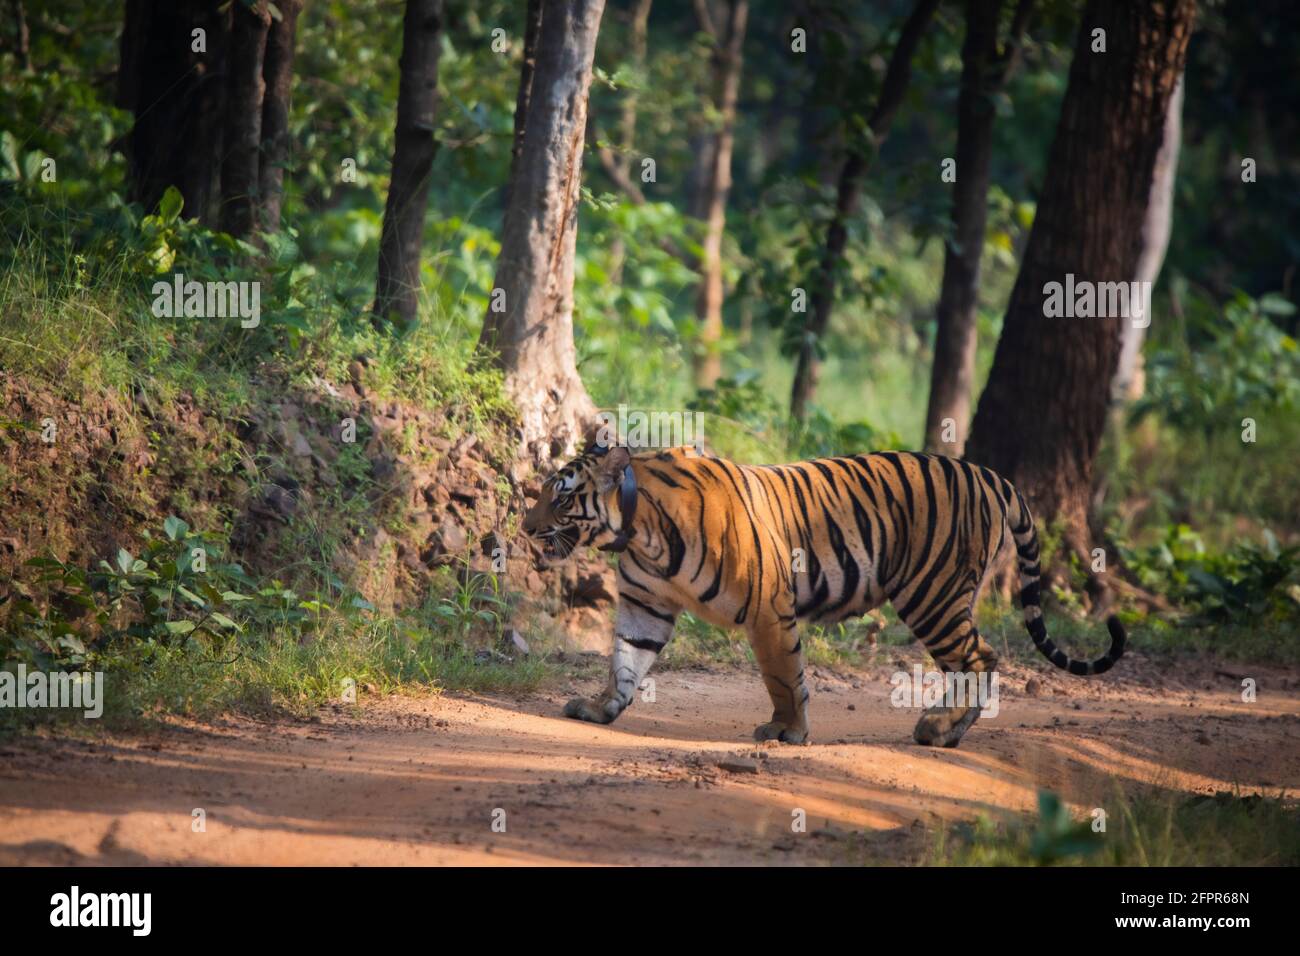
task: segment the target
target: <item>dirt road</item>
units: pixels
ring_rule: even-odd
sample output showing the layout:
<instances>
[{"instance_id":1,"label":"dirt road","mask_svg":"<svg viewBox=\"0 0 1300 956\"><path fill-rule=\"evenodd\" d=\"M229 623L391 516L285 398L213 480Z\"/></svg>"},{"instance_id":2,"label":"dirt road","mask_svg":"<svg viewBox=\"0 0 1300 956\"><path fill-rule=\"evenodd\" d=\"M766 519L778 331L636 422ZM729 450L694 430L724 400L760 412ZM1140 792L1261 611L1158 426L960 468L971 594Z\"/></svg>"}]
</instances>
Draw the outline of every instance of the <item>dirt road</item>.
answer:
<instances>
[{"instance_id":1,"label":"dirt road","mask_svg":"<svg viewBox=\"0 0 1300 956\"><path fill-rule=\"evenodd\" d=\"M569 690L594 691L595 679L520 699L458 696L396 697L302 721L183 723L141 735L100 734L91 739L35 738L0 742L0 864L500 864L507 863L792 864L914 860L925 851L935 820L1032 809L1038 787L1054 788L1079 809L1104 805L1117 780L1193 792L1227 790L1294 795L1300 783L1300 679L1295 671L1248 669L1260 688L1256 703L1241 701L1240 675L1205 664L1176 676L1134 654L1106 678L1086 681L1010 665L1002 681L999 717L979 720L958 749L937 751L910 743L916 712L890 706L890 667L849 674L812 670L814 744L803 747L749 742L752 727L767 717L768 702L757 675L744 669L657 673L654 703L639 701L614 725L603 728L558 717ZM806 833L791 829L800 809L806 814ZM204 812L205 831L191 825L196 808Z\"/></svg>"}]
</instances>

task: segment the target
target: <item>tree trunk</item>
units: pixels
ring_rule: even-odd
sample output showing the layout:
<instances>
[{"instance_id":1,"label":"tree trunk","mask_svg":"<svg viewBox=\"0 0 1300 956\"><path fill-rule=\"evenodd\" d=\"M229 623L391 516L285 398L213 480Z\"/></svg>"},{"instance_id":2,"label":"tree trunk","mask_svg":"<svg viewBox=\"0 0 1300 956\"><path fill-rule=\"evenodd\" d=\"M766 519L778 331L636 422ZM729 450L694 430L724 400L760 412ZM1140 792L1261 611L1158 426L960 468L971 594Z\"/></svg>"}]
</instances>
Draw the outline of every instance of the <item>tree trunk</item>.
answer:
<instances>
[{"instance_id":1,"label":"tree trunk","mask_svg":"<svg viewBox=\"0 0 1300 956\"><path fill-rule=\"evenodd\" d=\"M804 421L819 378L820 362L817 350L818 342L828 328L834 299L837 269L842 258L847 239L847 223L856 208L863 178L875 153L886 138L894 117L904 97L910 78L912 57L931 21L940 0L919 0L905 22L890 60L877 102L867 122L872 157L860 148L851 148L839 175L835 210L827 230L827 236L812 296L812 308L805 323L803 341L798 358L791 396L791 416L798 421Z\"/></svg>"},{"instance_id":2,"label":"tree trunk","mask_svg":"<svg viewBox=\"0 0 1300 956\"><path fill-rule=\"evenodd\" d=\"M1012 25L1008 53L999 55L998 34L1002 0L968 0L966 11L966 36L962 51L963 68L958 105L956 176L952 212L952 238L946 245L940 296L936 312L937 322L925 435L925 450L961 457L969 425L977 342L977 312L982 251L987 218L987 196L995 112L993 98L1004 86L1031 4L1021 1Z\"/></svg>"},{"instance_id":3,"label":"tree trunk","mask_svg":"<svg viewBox=\"0 0 1300 956\"><path fill-rule=\"evenodd\" d=\"M248 237L257 226L262 117L265 88L263 64L271 19L265 0L261 0L251 8L237 2L231 4L233 15L228 63L224 156L221 168L221 229L238 238Z\"/></svg>"},{"instance_id":4,"label":"tree trunk","mask_svg":"<svg viewBox=\"0 0 1300 956\"><path fill-rule=\"evenodd\" d=\"M711 389L721 376L721 359L719 345L723 330L722 309L724 297L721 250L725 227L726 204L731 184L731 171L736 107L742 64L742 51L748 13L747 0L729 0L725 30L714 36L712 104L719 116L719 126L712 135L712 146L706 153L709 165L705 172L702 205L706 227L701 264L701 278L696 301L696 313L700 329L694 365L695 386L699 389Z\"/></svg>"},{"instance_id":5,"label":"tree trunk","mask_svg":"<svg viewBox=\"0 0 1300 956\"><path fill-rule=\"evenodd\" d=\"M381 234L373 316L377 321L392 317L403 329L412 326L418 319L421 253L430 176L437 146L434 136L440 34L442 27L442 0L407 0L404 22L395 141L391 179Z\"/></svg>"},{"instance_id":6,"label":"tree trunk","mask_svg":"<svg viewBox=\"0 0 1300 956\"><path fill-rule=\"evenodd\" d=\"M30 72L34 69L30 54L30 33L22 0L11 0L10 5L14 22L14 49L20 68L25 72Z\"/></svg>"},{"instance_id":7,"label":"tree trunk","mask_svg":"<svg viewBox=\"0 0 1300 956\"><path fill-rule=\"evenodd\" d=\"M184 197L183 215L211 225L211 203L215 193L224 118L226 56L232 11L218 12L218 5L198 0L126 0L121 46L116 105L135 114L134 124L124 143L128 164L129 198L152 212L169 185L178 188ZM203 29L205 51L195 51L194 29Z\"/></svg>"},{"instance_id":8,"label":"tree trunk","mask_svg":"<svg viewBox=\"0 0 1300 956\"><path fill-rule=\"evenodd\" d=\"M635 144L638 109L638 90L631 87L624 92L620 125L619 153L615 158L601 155L602 165L609 169L611 162L618 175L612 175L621 190L635 201L640 192L633 182L633 149ZM629 60L637 72L638 81L643 81L647 46L648 18L654 0L636 0L636 4L629 16ZM620 232L612 239L610 253L612 263L611 282L621 285L623 268L626 257L625 237ZM640 205L645 201L642 194Z\"/></svg>"},{"instance_id":9,"label":"tree trunk","mask_svg":"<svg viewBox=\"0 0 1300 956\"><path fill-rule=\"evenodd\" d=\"M529 104L536 61L536 48L542 20L542 0L527 0L524 47L513 124L510 176L502 195L503 208L508 208L510 201L510 190L523 146Z\"/></svg>"},{"instance_id":10,"label":"tree trunk","mask_svg":"<svg viewBox=\"0 0 1300 956\"><path fill-rule=\"evenodd\" d=\"M519 412L521 455L540 467L571 451L593 420L596 409L577 373L573 329L573 278L578 206L588 95L597 35L605 0L544 0L522 148L513 172L494 285L478 348L503 370L506 390Z\"/></svg>"},{"instance_id":11,"label":"tree trunk","mask_svg":"<svg viewBox=\"0 0 1300 956\"><path fill-rule=\"evenodd\" d=\"M979 403L967 449L967 459L989 467L1014 483L1026 497L1039 523L1060 527L1067 549L1090 561L1086 519L1093 465L1104 427L1110 386L1119 355L1121 318L1048 317L1048 284L1073 282L1128 282L1136 275L1155 162L1161 143L1169 100L1182 70L1195 13L1195 0L1090 0L1084 14L1037 214L1012 293L989 380ZM1096 29L1105 29L1106 52L1092 52Z\"/></svg>"},{"instance_id":12,"label":"tree trunk","mask_svg":"<svg viewBox=\"0 0 1300 956\"><path fill-rule=\"evenodd\" d=\"M1142 230L1142 249L1139 257L1136 279L1154 286L1162 268L1171 233L1173 206L1173 192L1180 150L1182 109L1184 84L1181 77L1169 104L1161 147L1157 157L1146 215ZM1112 400L1122 405L1135 401L1143 395L1145 381L1142 351L1147 327L1126 322L1122 327L1120 356L1112 390Z\"/></svg>"},{"instance_id":13,"label":"tree trunk","mask_svg":"<svg viewBox=\"0 0 1300 956\"><path fill-rule=\"evenodd\" d=\"M259 188L261 200L259 219L261 229L267 232L279 231L282 210L284 169L288 158L289 142L288 129L297 19L302 7L302 0L276 0L282 18L270 25L263 68L265 87L261 132L263 143L259 169Z\"/></svg>"}]
</instances>

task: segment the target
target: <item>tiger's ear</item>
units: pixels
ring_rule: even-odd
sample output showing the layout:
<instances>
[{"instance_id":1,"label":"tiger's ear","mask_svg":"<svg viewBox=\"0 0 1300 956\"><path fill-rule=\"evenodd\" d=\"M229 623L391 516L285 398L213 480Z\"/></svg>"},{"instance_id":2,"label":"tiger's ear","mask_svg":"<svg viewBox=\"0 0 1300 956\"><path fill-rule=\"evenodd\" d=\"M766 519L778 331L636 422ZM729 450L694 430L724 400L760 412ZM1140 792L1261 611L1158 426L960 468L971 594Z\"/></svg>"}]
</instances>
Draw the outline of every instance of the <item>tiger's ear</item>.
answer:
<instances>
[{"instance_id":1,"label":"tiger's ear","mask_svg":"<svg viewBox=\"0 0 1300 956\"><path fill-rule=\"evenodd\" d=\"M595 471L598 490L603 493L612 490L621 482L623 472L630 462L630 452L626 446L616 446L609 449L607 453L598 460Z\"/></svg>"}]
</instances>

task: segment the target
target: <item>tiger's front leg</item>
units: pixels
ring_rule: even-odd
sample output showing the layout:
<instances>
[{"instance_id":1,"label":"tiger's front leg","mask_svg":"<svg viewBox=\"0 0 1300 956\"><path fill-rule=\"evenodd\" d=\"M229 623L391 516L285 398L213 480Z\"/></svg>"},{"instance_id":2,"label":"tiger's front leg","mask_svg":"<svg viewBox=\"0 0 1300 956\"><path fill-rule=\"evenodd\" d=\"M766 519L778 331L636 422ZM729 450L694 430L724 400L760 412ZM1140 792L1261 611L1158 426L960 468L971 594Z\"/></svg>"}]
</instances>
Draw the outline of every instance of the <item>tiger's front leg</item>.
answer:
<instances>
[{"instance_id":1,"label":"tiger's front leg","mask_svg":"<svg viewBox=\"0 0 1300 956\"><path fill-rule=\"evenodd\" d=\"M566 717L602 724L611 723L629 706L643 679L672 635L677 612L652 607L642 598L629 599L620 593L609 679L606 689L595 698L574 698L565 705L564 712Z\"/></svg>"},{"instance_id":2,"label":"tiger's front leg","mask_svg":"<svg viewBox=\"0 0 1300 956\"><path fill-rule=\"evenodd\" d=\"M774 707L772 720L755 728L754 737L758 741L774 740L795 744L809 742L808 708L809 694L805 681L801 640L793 622L787 625L780 623L756 624L749 629L749 638Z\"/></svg>"}]
</instances>

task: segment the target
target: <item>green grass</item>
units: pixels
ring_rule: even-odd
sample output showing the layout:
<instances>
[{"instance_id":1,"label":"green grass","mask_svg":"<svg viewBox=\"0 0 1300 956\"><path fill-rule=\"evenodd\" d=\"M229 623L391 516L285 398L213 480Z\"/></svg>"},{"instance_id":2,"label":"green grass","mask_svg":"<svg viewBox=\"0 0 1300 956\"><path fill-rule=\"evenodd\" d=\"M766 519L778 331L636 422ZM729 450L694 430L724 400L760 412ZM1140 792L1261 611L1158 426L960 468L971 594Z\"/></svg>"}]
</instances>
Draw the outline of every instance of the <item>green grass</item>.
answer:
<instances>
[{"instance_id":1,"label":"green grass","mask_svg":"<svg viewBox=\"0 0 1300 956\"><path fill-rule=\"evenodd\" d=\"M1177 624L1152 615L1120 614L1128 634L1127 649L1174 661L1181 657L1203 656L1230 661L1291 665L1300 665L1300 643L1296 639L1296 624L1285 620L1236 621L1222 624ZM1004 661L1042 661L1026 633L1021 613L1018 609L986 602L977 618L981 632ZM1065 612L1049 610L1045 613L1048 635L1073 658L1096 658L1109 647L1109 638L1104 623Z\"/></svg>"},{"instance_id":2,"label":"green grass","mask_svg":"<svg viewBox=\"0 0 1300 956\"><path fill-rule=\"evenodd\" d=\"M348 685L354 687L356 703L393 693L488 692L527 692L561 673L561 667L544 649L535 655L511 657L490 650L483 641L450 639L445 627L438 630L413 618L378 615L361 622L356 615L338 615L305 636L289 631L264 631L217 647L197 640L170 646L154 642L132 642L102 654L92 666L104 672L104 714L95 724L106 727L131 726L171 715L207 719L227 712L306 715L331 702L342 702ZM0 710L0 731L18 732L38 724L87 724L80 711L7 709Z\"/></svg>"},{"instance_id":3,"label":"green grass","mask_svg":"<svg viewBox=\"0 0 1300 956\"><path fill-rule=\"evenodd\" d=\"M1204 656L1230 661L1300 666L1300 643L1295 640L1295 625L1284 621L1237 622L1218 625L1179 626L1153 616L1124 615L1129 649L1175 662L1179 657ZM889 656L889 649L916 644L910 632L888 605L881 609L887 626L877 632L874 650L869 638L875 627L868 617L829 627L804 626L801 631L806 662L830 668L866 668ZM725 630L683 613L672 638L659 659L658 667L683 668L717 665L747 665L755 662L743 629ZM979 629L1004 662L1041 663L1043 659L1026 633L1020 609L986 601L979 611ZM1109 635L1103 623L1055 609L1044 612L1050 637L1073 657L1090 659L1102 655L1109 646Z\"/></svg>"},{"instance_id":4,"label":"green grass","mask_svg":"<svg viewBox=\"0 0 1300 956\"><path fill-rule=\"evenodd\" d=\"M1300 864L1300 809L1293 802L1221 792L1211 796L1192 796L1176 791L1139 790L1125 791L1118 786L1100 808L1105 811L1105 832L1095 832L1092 812L1076 818L1049 794L1040 796L1039 815L998 819L983 815L976 822L941 826L920 862L928 865L975 866L1073 865L1162 867L1179 866L1294 866Z\"/></svg>"}]
</instances>

